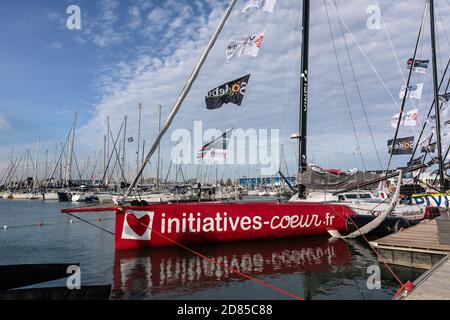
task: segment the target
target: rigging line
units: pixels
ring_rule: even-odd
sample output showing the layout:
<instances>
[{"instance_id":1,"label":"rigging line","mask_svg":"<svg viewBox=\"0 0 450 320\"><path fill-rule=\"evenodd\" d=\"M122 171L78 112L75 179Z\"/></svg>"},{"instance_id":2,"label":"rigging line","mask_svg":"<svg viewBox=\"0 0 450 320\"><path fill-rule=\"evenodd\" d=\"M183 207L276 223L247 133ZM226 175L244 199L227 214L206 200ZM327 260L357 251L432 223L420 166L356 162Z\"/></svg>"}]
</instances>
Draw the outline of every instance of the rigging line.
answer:
<instances>
[{"instance_id":1,"label":"rigging line","mask_svg":"<svg viewBox=\"0 0 450 320\"><path fill-rule=\"evenodd\" d=\"M356 128L351 110L349 101L344 81L342 73L341 67L338 56L337 51L336 45L333 33L329 16L326 0L324 0L324 3L329 29L331 36L334 52L336 59L338 70L340 76L341 84L343 88L343 91L346 103L347 109L349 113L350 119L353 129L355 141L357 145L359 154L361 158L362 164L364 171L366 171L366 167L363 158L359 140L357 133Z\"/></svg>"},{"instance_id":2,"label":"rigging line","mask_svg":"<svg viewBox=\"0 0 450 320\"><path fill-rule=\"evenodd\" d=\"M409 69L409 75L405 86L405 90L403 99L395 133L394 138L392 142L392 147L388 163L386 170L386 176L388 173L391 162L393 158L394 152L395 147L403 116L404 108L408 94L408 86L409 86L413 71L413 66ZM417 38L413 56L413 65L416 61L416 57L425 21L427 10L428 12L428 2L427 0L425 7L422 19L419 30L419 33Z\"/></svg>"},{"instance_id":3,"label":"rigging line","mask_svg":"<svg viewBox=\"0 0 450 320\"><path fill-rule=\"evenodd\" d=\"M72 217L88 224L100 230L110 234L114 236L115 234L112 232L103 228L92 223L88 220L86 220L68 212L63 212L66 214Z\"/></svg>"},{"instance_id":4,"label":"rigging line","mask_svg":"<svg viewBox=\"0 0 450 320\"><path fill-rule=\"evenodd\" d=\"M290 86L291 70L295 68L295 59L292 59L292 53L294 34L295 25L294 21L298 21L296 15L295 17L295 13L300 12L300 10L292 10L291 13L291 29L289 43L288 65L288 71L286 79L285 98L285 103L287 106L289 102L288 99L288 94ZM287 121L287 113L285 113L284 118L285 116L284 122L286 125Z\"/></svg>"},{"instance_id":5,"label":"rigging line","mask_svg":"<svg viewBox=\"0 0 450 320\"><path fill-rule=\"evenodd\" d=\"M450 47L450 40L445 26L444 21L441 16L439 7L438 2L435 2L437 10L436 10L439 17L440 22L445 36L447 41L447 43Z\"/></svg>"},{"instance_id":6,"label":"rigging line","mask_svg":"<svg viewBox=\"0 0 450 320\"><path fill-rule=\"evenodd\" d=\"M439 87L439 91L445 79L445 77L450 66L450 59L449 59L440 82ZM419 142L421 139L425 130L427 123L428 122L424 121L421 132L419 136L418 141ZM430 116L433 110L435 102L435 99L433 99L433 101L430 107L429 111L427 115L427 119ZM416 142L414 149L412 156L411 154L410 163L414 158L418 147L418 143L417 143ZM450 83L450 77L448 82L446 92Z\"/></svg>"},{"instance_id":7,"label":"rigging line","mask_svg":"<svg viewBox=\"0 0 450 320\"><path fill-rule=\"evenodd\" d=\"M391 37L384 19L383 14L380 15L380 16L382 24L383 24L386 35L387 38L393 54L395 58L397 64L404 83L406 83L406 79L404 75L402 66L401 65L398 57L397 52L393 44ZM379 4L377 0L375 0L375 3L381 11L381 7ZM410 99L410 100L413 105L412 99Z\"/></svg>"},{"instance_id":8,"label":"rigging line","mask_svg":"<svg viewBox=\"0 0 450 320\"><path fill-rule=\"evenodd\" d=\"M350 30L344 19L341 17L342 22L345 28L361 52L367 62L372 70L376 75L379 80L394 103L397 107L399 106L398 102L394 97L387 85L386 83L376 69L367 55L364 50L359 43L356 38ZM330 0L324 0L327 1L332 8L336 11L336 9L333 5Z\"/></svg>"},{"instance_id":9,"label":"rigging line","mask_svg":"<svg viewBox=\"0 0 450 320\"><path fill-rule=\"evenodd\" d=\"M346 36L344 32L341 20L339 17L340 16L337 1L335 0L336 12L337 10L338 17L341 33L345 44L348 60L349 60L353 76L353 77L356 87L363 112L369 131L374 149L381 169L383 168L377 147L376 146L375 140L373 134L368 118L364 102L361 93L354 67L353 62L352 62L347 41Z\"/></svg>"},{"instance_id":10,"label":"rigging line","mask_svg":"<svg viewBox=\"0 0 450 320\"><path fill-rule=\"evenodd\" d=\"M212 263L220 267L238 275L242 277L260 284L274 291L278 292L282 294L290 297L294 299L303 301L305 299L301 297L275 286L265 282L246 273L237 270L233 268L219 262L212 258L206 256L174 240L151 228L140 221L139 221L137 217L133 215L128 216L134 218L137 223L146 228L154 232L159 236L170 242L175 245L191 253L192 254Z\"/></svg>"}]
</instances>

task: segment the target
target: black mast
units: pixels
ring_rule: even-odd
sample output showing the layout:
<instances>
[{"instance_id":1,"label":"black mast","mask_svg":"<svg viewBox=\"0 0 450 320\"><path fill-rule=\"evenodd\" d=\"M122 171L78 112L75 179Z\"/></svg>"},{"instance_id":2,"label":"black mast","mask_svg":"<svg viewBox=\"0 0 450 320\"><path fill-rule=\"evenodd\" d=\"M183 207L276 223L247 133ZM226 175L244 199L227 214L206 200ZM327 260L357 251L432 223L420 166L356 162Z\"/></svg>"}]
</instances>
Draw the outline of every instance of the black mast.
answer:
<instances>
[{"instance_id":1,"label":"black mast","mask_svg":"<svg viewBox=\"0 0 450 320\"><path fill-rule=\"evenodd\" d=\"M441 139L440 128L440 114L439 91L438 82L437 67L436 44L435 20L434 7L434 0L429 0L430 6L430 14L431 36L432 64L433 72L433 78L435 106L436 124L436 135L437 139L438 159L439 167L440 187L440 191L445 193L445 183L442 153Z\"/></svg>"},{"instance_id":2,"label":"black mast","mask_svg":"<svg viewBox=\"0 0 450 320\"><path fill-rule=\"evenodd\" d=\"M308 100L308 73L309 51L309 31L310 9L310 0L303 0L302 34L301 62L300 103L299 130L300 134L299 141L299 165L298 171L300 175L307 170L307 122ZM298 187L299 198L306 198L306 186L299 180Z\"/></svg>"}]
</instances>

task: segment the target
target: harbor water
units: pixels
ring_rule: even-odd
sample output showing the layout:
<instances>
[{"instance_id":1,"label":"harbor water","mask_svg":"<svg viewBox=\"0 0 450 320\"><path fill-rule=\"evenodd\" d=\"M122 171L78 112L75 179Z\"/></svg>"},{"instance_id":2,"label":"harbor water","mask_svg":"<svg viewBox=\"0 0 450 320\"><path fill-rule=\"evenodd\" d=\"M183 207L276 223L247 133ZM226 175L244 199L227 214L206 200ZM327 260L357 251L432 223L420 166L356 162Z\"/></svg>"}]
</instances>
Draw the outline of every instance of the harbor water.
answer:
<instances>
[{"instance_id":1,"label":"harbor water","mask_svg":"<svg viewBox=\"0 0 450 320\"><path fill-rule=\"evenodd\" d=\"M25 200L21 201L0 199L0 265L42 263L80 263L82 285L96 285L111 284L113 288L111 299L291 299L289 297L205 260L181 248L159 248L136 252L114 252L114 236L106 231L114 232L114 213L77 214L83 219L99 227L95 227L72 216L60 213L60 209L79 204ZM194 246L192 249L224 265L249 275L270 285L307 299L319 300L336 299L386 300L391 298L400 286L383 265L378 263L375 255L365 242L359 241L330 240L326 237L308 237L269 241L260 241ZM402 281L415 280L424 270L394 267L394 271ZM373 273L373 266L379 266L381 271L381 287L374 286L370 277ZM66 280L59 280L34 287L55 286L64 286Z\"/></svg>"}]
</instances>

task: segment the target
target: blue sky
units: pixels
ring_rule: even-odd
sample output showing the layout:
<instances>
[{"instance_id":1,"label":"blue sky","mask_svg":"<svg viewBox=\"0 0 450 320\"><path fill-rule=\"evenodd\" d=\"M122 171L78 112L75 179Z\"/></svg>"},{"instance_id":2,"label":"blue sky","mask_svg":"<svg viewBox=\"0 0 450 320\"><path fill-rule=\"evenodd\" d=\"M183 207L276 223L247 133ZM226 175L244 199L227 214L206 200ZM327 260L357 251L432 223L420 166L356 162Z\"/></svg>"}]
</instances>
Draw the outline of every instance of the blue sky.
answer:
<instances>
[{"instance_id":1,"label":"blue sky","mask_svg":"<svg viewBox=\"0 0 450 320\"><path fill-rule=\"evenodd\" d=\"M226 0L177 0L159 1L136 0L60 1L2 0L0 6L0 89L0 164L5 162L13 145L21 153L39 137L43 150L53 148L54 142L63 141L71 124L74 111L78 113L77 149L81 156L101 149L106 116L110 117L114 129L119 126L123 116L128 114L130 135L136 135L137 103L142 102L144 106L144 136L151 140L156 130L156 105L161 104L166 115L227 6ZM245 0L240 0L233 12L173 127L191 129L195 120L203 120L207 126L222 129L233 127L276 128L280 131L290 165L294 168L296 147L288 137L297 130L298 104L299 30L301 1L279 1L273 14L255 10L241 15ZM346 31L348 43L376 144L385 166L386 160L386 140L394 135L389 121L399 108L391 97L398 98L407 59L411 57L425 1L406 0L396 1L378 0L395 50L395 56L389 44L385 30L368 30L366 23L369 16L366 9L377 2L373 0L337 1L339 9L354 38ZM355 140L339 79L323 2L312 1L311 33L310 160L325 166L346 168L361 167L360 161L355 159ZM343 68L352 111L367 168L379 167L346 58L345 44L339 30L335 12L329 7L333 31L337 40L337 48ZM227 106L215 112L206 112L203 101L205 93L216 86L249 73L253 74L243 108ZM245 57L229 63L225 62L225 45L231 37L261 32L267 32L259 58ZM449 19L438 19L440 70L448 58L449 48L445 32L450 32ZM65 27L67 16L66 9L71 3L81 7L82 30L69 30ZM416 74L412 82L426 82L423 98L418 105L421 119L431 100L431 78L429 74L419 79ZM419 58L429 59L429 27L427 23ZM450 6L447 0L437 0L439 15L449 18ZM383 84L373 72L358 45L383 79ZM414 130L402 128L401 136L414 135ZM169 134L165 141L168 154L172 145ZM407 157L396 157L396 164L403 165ZM396 55L403 70L399 71ZM413 107L408 101L407 110Z\"/></svg>"}]
</instances>

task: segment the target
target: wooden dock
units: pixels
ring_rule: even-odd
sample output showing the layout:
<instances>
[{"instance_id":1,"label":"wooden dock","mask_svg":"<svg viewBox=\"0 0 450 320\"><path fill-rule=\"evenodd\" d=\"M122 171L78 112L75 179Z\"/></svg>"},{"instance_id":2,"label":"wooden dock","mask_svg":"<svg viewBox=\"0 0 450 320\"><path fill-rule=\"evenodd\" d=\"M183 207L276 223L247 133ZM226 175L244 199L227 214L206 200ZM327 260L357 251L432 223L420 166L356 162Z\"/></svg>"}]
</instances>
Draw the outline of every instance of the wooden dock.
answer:
<instances>
[{"instance_id":1,"label":"wooden dock","mask_svg":"<svg viewBox=\"0 0 450 320\"><path fill-rule=\"evenodd\" d=\"M415 287L413 291L412 291L404 297L399 298L402 300L450 300L450 262L449 255L447 255L436 265L430 270L426 272L414 282Z\"/></svg>"},{"instance_id":2,"label":"wooden dock","mask_svg":"<svg viewBox=\"0 0 450 320\"><path fill-rule=\"evenodd\" d=\"M422 223L398 233L392 234L377 240L371 242L390 264L410 267L424 269L430 269L442 260L442 258L450 252L450 245L444 245L439 243L437 225L436 220L431 220Z\"/></svg>"},{"instance_id":3,"label":"wooden dock","mask_svg":"<svg viewBox=\"0 0 450 320\"><path fill-rule=\"evenodd\" d=\"M405 295L397 298L400 300L450 300L450 245L440 243L439 236L443 240L447 240L449 231L447 233L447 224L440 225L441 234L438 236L438 226L436 220L428 220L408 229L371 242L372 245L376 247L379 253L391 264L423 269L429 269L425 273L414 282L414 289ZM448 241L440 241L446 243Z\"/></svg>"}]
</instances>

